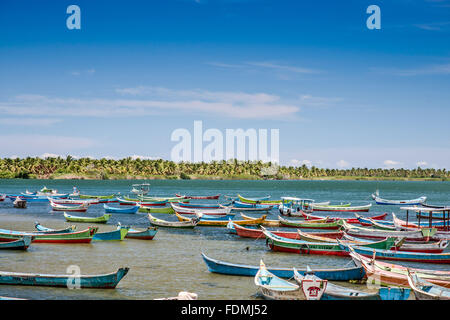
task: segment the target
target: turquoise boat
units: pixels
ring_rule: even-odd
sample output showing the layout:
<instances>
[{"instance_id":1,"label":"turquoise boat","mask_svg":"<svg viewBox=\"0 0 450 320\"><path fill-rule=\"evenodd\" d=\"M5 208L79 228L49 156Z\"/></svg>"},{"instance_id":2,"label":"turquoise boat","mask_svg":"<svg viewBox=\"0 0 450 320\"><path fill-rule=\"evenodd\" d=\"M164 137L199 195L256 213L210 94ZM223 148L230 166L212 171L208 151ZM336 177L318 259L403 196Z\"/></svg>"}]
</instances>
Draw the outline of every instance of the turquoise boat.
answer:
<instances>
[{"instance_id":1,"label":"turquoise boat","mask_svg":"<svg viewBox=\"0 0 450 320\"><path fill-rule=\"evenodd\" d=\"M111 207L105 204L104 205L105 213L114 213L129 214L133 214L137 213L140 207L139 205L134 206L130 208L121 208Z\"/></svg>"},{"instance_id":2,"label":"turquoise boat","mask_svg":"<svg viewBox=\"0 0 450 320\"><path fill-rule=\"evenodd\" d=\"M0 250L27 250L31 243L32 243L33 237L31 236L25 236L21 239L15 240L16 241L4 242L0 242Z\"/></svg>"},{"instance_id":3,"label":"turquoise boat","mask_svg":"<svg viewBox=\"0 0 450 320\"><path fill-rule=\"evenodd\" d=\"M91 275L80 275L76 278L71 274L64 274L60 275L48 274L27 273L5 272L0 270L0 284L7 285L43 286L54 287L61 287L72 288L79 285L79 288L94 288L113 289L129 271L128 266L123 268L119 268L117 272L105 274Z\"/></svg>"},{"instance_id":4,"label":"turquoise boat","mask_svg":"<svg viewBox=\"0 0 450 320\"><path fill-rule=\"evenodd\" d=\"M95 241L123 241L126 236L128 232L129 228L129 227L120 226L115 230L109 232L105 232L97 233L93 236L92 240Z\"/></svg>"}]
</instances>

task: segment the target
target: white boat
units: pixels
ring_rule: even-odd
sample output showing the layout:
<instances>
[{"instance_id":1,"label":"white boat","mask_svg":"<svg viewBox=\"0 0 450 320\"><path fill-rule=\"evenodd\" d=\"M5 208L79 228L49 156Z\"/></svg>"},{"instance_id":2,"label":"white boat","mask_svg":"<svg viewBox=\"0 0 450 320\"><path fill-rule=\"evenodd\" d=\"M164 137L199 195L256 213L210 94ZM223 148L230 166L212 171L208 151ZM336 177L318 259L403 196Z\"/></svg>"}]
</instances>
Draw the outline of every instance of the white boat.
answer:
<instances>
[{"instance_id":1,"label":"white boat","mask_svg":"<svg viewBox=\"0 0 450 320\"><path fill-rule=\"evenodd\" d=\"M219 209L197 208L192 208L182 207L177 205L173 203L170 203L172 207L176 213L186 215L190 214L197 215L212 215L219 216L232 215L231 210L233 209L230 207L224 207Z\"/></svg>"},{"instance_id":2,"label":"white boat","mask_svg":"<svg viewBox=\"0 0 450 320\"><path fill-rule=\"evenodd\" d=\"M421 204L425 202L427 198L426 196L422 196L418 198L410 200L391 200L380 198L377 190L372 196L373 200L378 204L383 205L406 205L404 204L412 205L416 205Z\"/></svg>"}]
</instances>

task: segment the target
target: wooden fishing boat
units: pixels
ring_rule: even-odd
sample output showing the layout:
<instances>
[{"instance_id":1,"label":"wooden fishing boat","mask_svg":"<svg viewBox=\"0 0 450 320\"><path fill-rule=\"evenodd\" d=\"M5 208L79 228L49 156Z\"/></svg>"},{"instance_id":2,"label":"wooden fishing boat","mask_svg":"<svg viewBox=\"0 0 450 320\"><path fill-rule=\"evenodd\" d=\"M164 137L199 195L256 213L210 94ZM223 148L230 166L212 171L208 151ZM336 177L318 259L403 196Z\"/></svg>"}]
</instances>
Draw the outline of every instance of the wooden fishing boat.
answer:
<instances>
[{"instance_id":1,"label":"wooden fishing boat","mask_svg":"<svg viewBox=\"0 0 450 320\"><path fill-rule=\"evenodd\" d=\"M249 208L241 207L235 207L232 202L228 204L223 204L225 205L220 204L219 206L222 208L231 208L232 211L247 212L252 212L257 213L266 212L270 211L273 207L274 206L268 206L259 208L255 207L247 207ZM253 206L253 204L248 204L251 206Z\"/></svg>"},{"instance_id":2,"label":"wooden fishing boat","mask_svg":"<svg viewBox=\"0 0 450 320\"><path fill-rule=\"evenodd\" d=\"M264 264L262 260L260 262L260 267L254 279L254 283L258 288L258 292L263 298L273 300L306 300L305 293L299 285L293 284L276 276L268 271ZM323 291L321 289L320 296Z\"/></svg>"},{"instance_id":3,"label":"wooden fishing boat","mask_svg":"<svg viewBox=\"0 0 450 320\"><path fill-rule=\"evenodd\" d=\"M441 253L448 247L449 243L447 240L441 240L436 242L416 243L409 243L405 241L396 245L395 250L400 251L418 252L429 253ZM344 233L342 239L353 241L362 242L369 241L371 240L357 238L349 236L348 234Z\"/></svg>"},{"instance_id":4,"label":"wooden fishing boat","mask_svg":"<svg viewBox=\"0 0 450 320\"><path fill-rule=\"evenodd\" d=\"M106 200L115 198L115 195L90 195L80 194L79 197L81 199L106 199Z\"/></svg>"},{"instance_id":5,"label":"wooden fishing boat","mask_svg":"<svg viewBox=\"0 0 450 320\"><path fill-rule=\"evenodd\" d=\"M165 207L161 208L153 207L140 207L138 211L140 212L149 213L159 213L170 214L174 214L175 212L172 207Z\"/></svg>"},{"instance_id":6,"label":"wooden fishing boat","mask_svg":"<svg viewBox=\"0 0 450 320\"><path fill-rule=\"evenodd\" d=\"M243 202L244 203L259 204L274 205L278 205L281 203L281 199L279 200L267 200L271 197L270 196L258 198L245 198L238 194L239 201Z\"/></svg>"},{"instance_id":7,"label":"wooden fishing boat","mask_svg":"<svg viewBox=\"0 0 450 320\"><path fill-rule=\"evenodd\" d=\"M396 228L400 230L410 230L424 228L429 227L430 225L429 220L428 222L422 221L424 222L416 221L414 222L410 221L406 221L398 218L395 214L396 213L392 213L393 217L393 220L392 225ZM444 221L432 221L431 223L431 227L435 228L438 230L446 230L449 224Z\"/></svg>"},{"instance_id":8,"label":"wooden fishing boat","mask_svg":"<svg viewBox=\"0 0 450 320\"><path fill-rule=\"evenodd\" d=\"M309 214L302 211L301 214L305 220L320 220L326 218L328 218L330 222L331 221L344 220L348 223L351 224L362 224L360 219L357 219L361 217L361 219L370 219L379 221L380 220L384 220L388 214L389 213L385 213L365 218L359 215L358 216L355 212L356 218L351 218L333 217L326 217Z\"/></svg>"},{"instance_id":9,"label":"wooden fishing boat","mask_svg":"<svg viewBox=\"0 0 450 320\"><path fill-rule=\"evenodd\" d=\"M114 230L107 232L98 232L94 235L92 240L95 241L123 241L126 236L130 227L120 226L115 230Z\"/></svg>"},{"instance_id":10,"label":"wooden fishing boat","mask_svg":"<svg viewBox=\"0 0 450 320\"><path fill-rule=\"evenodd\" d=\"M202 253L201 254L203 259L209 271L209 272L236 276L250 276L254 277L257 273L260 267L255 265L237 264L223 261L211 258ZM331 269L314 269L314 274L325 280L334 281L340 281L361 280L366 275L362 266L357 266L353 262L352 265L347 267ZM281 278L285 278L289 279L294 276L292 267L288 268L268 268L268 271ZM298 268L298 272L303 275L308 270Z\"/></svg>"},{"instance_id":11,"label":"wooden fishing boat","mask_svg":"<svg viewBox=\"0 0 450 320\"><path fill-rule=\"evenodd\" d=\"M180 207L186 208L197 209L195 208L204 209L219 209L221 208L220 204L207 204L189 203L185 203L179 202L175 204Z\"/></svg>"},{"instance_id":12,"label":"wooden fishing boat","mask_svg":"<svg viewBox=\"0 0 450 320\"><path fill-rule=\"evenodd\" d=\"M230 204L235 208L238 209L253 209L266 210L270 210L275 206L271 205L264 204L250 203L246 203L238 201L234 201Z\"/></svg>"},{"instance_id":13,"label":"wooden fishing boat","mask_svg":"<svg viewBox=\"0 0 450 320\"><path fill-rule=\"evenodd\" d=\"M105 274L91 275L79 275L76 277L70 274L63 274L59 275L51 274L24 273L0 271L0 284L9 285L19 285L61 287L71 288L75 287L84 288L114 289L124 276L128 273L129 268L125 268L119 268L117 272Z\"/></svg>"},{"instance_id":14,"label":"wooden fishing boat","mask_svg":"<svg viewBox=\"0 0 450 320\"><path fill-rule=\"evenodd\" d=\"M336 230L340 228L340 225L336 222L328 222L328 219L326 218L322 220L318 220L306 221L305 220L299 221L301 220L295 221L286 219L279 216L278 218L280 222L281 226L298 228L319 229L332 230Z\"/></svg>"},{"instance_id":15,"label":"wooden fishing boat","mask_svg":"<svg viewBox=\"0 0 450 320\"><path fill-rule=\"evenodd\" d=\"M90 205L89 203L81 204L83 205L74 206L70 206L60 205L53 202L51 201L53 200L49 199L50 203L51 206L53 211L76 212L86 212Z\"/></svg>"},{"instance_id":16,"label":"wooden fishing boat","mask_svg":"<svg viewBox=\"0 0 450 320\"><path fill-rule=\"evenodd\" d=\"M190 201L190 199L186 199L185 197L149 197L143 196L145 197L138 197L138 199L128 198L130 197L124 197L125 200L138 201L146 202L165 201L169 203L173 202L178 203L178 202L189 203Z\"/></svg>"},{"instance_id":17,"label":"wooden fishing boat","mask_svg":"<svg viewBox=\"0 0 450 320\"><path fill-rule=\"evenodd\" d=\"M375 258L385 260L403 261L418 262L426 263L445 264L450 264L450 253L424 253L420 252L398 251L389 250L374 248L369 248L366 246L355 245L351 245L340 243L341 249L350 252L350 247L357 253L364 256L369 257L375 256Z\"/></svg>"},{"instance_id":18,"label":"wooden fishing boat","mask_svg":"<svg viewBox=\"0 0 450 320\"><path fill-rule=\"evenodd\" d=\"M417 274L413 273L409 273L407 277L408 277L408 283L414 293L416 300L450 300L450 289L431 283L425 280L420 278Z\"/></svg>"},{"instance_id":19,"label":"wooden fishing boat","mask_svg":"<svg viewBox=\"0 0 450 320\"><path fill-rule=\"evenodd\" d=\"M328 282L326 287L322 295L321 300L380 300L380 297L378 293L370 293L364 292L341 286L336 285ZM305 274L300 274L296 268L293 268L294 278L297 283L300 284L305 280ZM313 276L311 271L305 273L311 278L317 281L323 280L322 278L317 276L315 272Z\"/></svg>"},{"instance_id":20,"label":"wooden fishing boat","mask_svg":"<svg viewBox=\"0 0 450 320\"><path fill-rule=\"evenodd\" d=\"M27 250L33 240L33 236L23 236L22 238L17 240L5 242L0 242L0 250Z\"/></svg>"},{"instance_id":21,"label":"wooden fishing boat","mask_svg":"<svg viewBox=\"0 0 450 320\"><path fill-rule=\"evenodd\" d=\"M105 214L101 216L97 217L85 217L75 216L64 213L64 218L65 216L66 221L73 222L93 223L107 223L107 222L112 215L110 214Z\"/></svg>"},{"instance_id":22,"label":"wooden fishing boat","mask_svg":"<svg viewBox=\"0 0 450 320\"><path fill-rule=\"evenodd\" d=\"M183 196L176 194L177 197L183 197L188 199L192 199L211 200L215 200L219 199L220 195L220 194L215 195L211 196Z\"/></svg>"},{"instance_id":23,"label":"wooden fishing boat","mask_svg":"<svg viewBox=\"0 0 450 320\"><path fill-rule=\"evenodd\" d=\"M297 232L299 235L300 239L309 242L314 242L337 243L335 244L342 243L354 245L364 245L370 242L367 240L361 239L359 240L354 238L348 239L350 238L338 239L332 239L318 235L310 233L303 232L298 229ZM397 248L404 244L404 239L398 239L395 237L385 239L391 239L387 243L385 247L386 249Z\"/></svg>"},{"instance_id":24,"label":"wooden fishing boat","mask_svg":"<svg viewBox=\"0 0 450 320\"><path fill-rule=\"evenodd\" d=\"M330 205L326 206L314 206L312 207L313 211L317 211L338 212L368 212L372 204L366 204L368 205L352 206L334 206Z\"/></svg>"},{"instance_id":25,"label":"wooden fishing boat","mask_svg":"<svg viewBox=\"0 0 450 320\"><path fill-rule=\"evenodd\" d=\"M371 195L373 196L372 197L375 202L380 205L402 205L406 204L411 205L416 205L421 204L425 202L427 198L426 196L422 196L416 199L408 200L389 200L378 197L380 196L376 193Z\"/></svg>"},{"instance_id":26,"label":"wooden fishing boat","mask_svg":"<svg viewBox=\"0 0 450 320\"><path fill-rule=\"evenodd\" d=\"M151 207L159 207L164 206L167 204L167 200L163 200L145 201L136 201L126 200L121 198L117 198L117 200L121 206L132 206Z\"/></svg>"},{"instance_id":27,"label":"wooden fishing boat","mask_svg":"<svg viewBox=\"0 0 450 320\"><path fill-rule=\"evenodd\" d=\"M234 229L235 229L237 235L241 237L247 238L262 239L266 239L262 229L254 227L248 227L236 225L231 221ZM299 233L296 231L271 230L269 231L274 234L285 238L301 240ZM339 239L343 236L344 232L340 231L336 232L312 232L308 234L326 238L330 239L334 239L338 238Z\"/></svg>"},{"instance_id":28,"label":"wooden fishing boat","mask_svg":"<svg viewBox=\"0 0 450 320\"><path fill-rule=\"evenodd\" d=\"M271 220L265 219L263 223L260 225L271 227L280 227L281 225L280 221L278 220ZM259 218L249 216L242 213L240 213L241 217L245 220L249 220L251 221L255 220L260 218L258 217Z\"/></svg>"},{"instance_id":29,"label":"wooden fishing boat","mask_svg":"<svg viewBox=\"0 0 450 320\"><path fill-rule=\"evenodd\" d=\"M65 233L52 233L50 234L38 232L28 232L0 229L0 241L12 241L20 239L25 236L29 236L33 237L33 242L36 243L90 243L94 235L98 229L97 227L90 227L87 229L75 232Z\"/></svg>"},{"instance_id":30,"label":"wooden fishing boat","mask_svg":"<svg viewBox=\"0 0 450 320\"><path fill-rule=\"evenodd\" d=\"M157 232L158 229L155 227L147 227L147 229L143 230L139 230L130 228L127 233L125 237L127 238L143 240L152 240L155 236Z\"/></svg>"},{"instance_id":31,"label":"wooden fishing boat","mask_svg":"<svg viewBox=\"0 0 450 320\"><path fill-rule=\"evenodd\" d=\"M132 208L118 208L109 206L105 204L103 205L105 212L106 213L125 214L136 214L140 207L139 205L131 207Z\"/></svg>"},{"instance_id":32,"label":"wooden fishing boat","mask_svg":"<svg viewBox=\"0 0 450 320\"><path fill-rule=\"evenodd\" d=\"M200 226L224 227L226 227L229 221L225 220L217 220L207 219L205 220L199 219L198 224ZM254 220L232 220L235 224L242 225L261 225L264 221L266 217L266 215L264 215L259 218ZM176 212L175 213L175 214L179 220L180 221L189 221L193 219L182 216Z\"/></svg>"},{"instance_id":33,"label":"wooden fishing boat","mask_svg":"<svg viewBox=\"0 0 450 320\"><path fill-rule=\"evenodd\" d=\"M341 243L323 242L311 242L280 237L275 235L263 227L261 227L266 237L266 244L271 250L275 251L292 253L303 254L331 255L340 256L349 256L349 252L342 248ZM367 248L391 248L394 241L392 238L388 238L381 241L364 244Z\"/></svg>"},{"instance_id":34,"label":"wooden fishing boat","mask_svg":"<svg viewBox=\"0 0 450 320\"><path fill-rule=\"evenodd\" d=\"M39 233L68 233L73 232L76 230L76 226L73 226L75 225L66 228L58 229L53 229L42 226L39 222L35 222L35 227Z\"/></svg>"},{"instance_id":35,"label":"wooden fishing boat","mask_svg":"<svg viewBox=\"0 0 450 320\"><path fill-rule=\"evenodd\" d=\"M435 229L424 228L419 230L409 231L399 231L383 230L367 228L354 225L346 223L345 221L340 220L336 222L341 225L347 234L358 238L377 239L383 239L387 237L401 237L406 239L406 241L426 242L434 239L437 230Z\"/></svg>"},{"instance_id":36,"label":"wooden fishing boat","mask_svg":"<svg viewBox=\"0 0 450 320\"><path fill-rule=\"evenodd\" d=\"M356 265L363 267L368 278L367 282L386 286L392 285L409 288L408 279L407 281L408 268L400 265L392 264L368 258L357 253L350 247L350 255ZM450 271L431 270L414 268L409 269L418 273L423 278L432 283L449 288L450 288Z\"/></svg>"},{"instance_id":37,"label":"wooden fishing boat","mask_svg":"<svg viewBox=\"0 0 450 320\"><path fill-rule=\"evenodd\" d=\"M171 206L175 212L176 213L186 215L194 215L198 214L207 215L213 215L217 216L222 215L230 215L231 211L231 208L208 209L198 209L181 207L175 204L176 203L170 203Z\"/></svg>"},{"instance_id":38,"label":"wooden fishing boat","mask_svg":"<svg viewBox=\"0 0 450 320\"><path fill-rule=\"evenodd\" d=\"M154 217L149 213L148 212L148 217L151 224L158 227L179 228L193 228L198 224L199 220L196 216L196 218L182 221L168 221L160 219Z\"/></svg>"},{"instance_id":39,"label":"wooden fishing boat","mask_svg":"<svg viewBox=\"0 0 450 320\"><path fill-rule=\"evenodd\" d=\"M99 200L97 199L84 199L86 200L78 199L52 199L52 202L56 204L63 205L68 205L66 204L75 205L81 205L85 204L94 205L99 204Z\"/></svg>"}]
</instances>

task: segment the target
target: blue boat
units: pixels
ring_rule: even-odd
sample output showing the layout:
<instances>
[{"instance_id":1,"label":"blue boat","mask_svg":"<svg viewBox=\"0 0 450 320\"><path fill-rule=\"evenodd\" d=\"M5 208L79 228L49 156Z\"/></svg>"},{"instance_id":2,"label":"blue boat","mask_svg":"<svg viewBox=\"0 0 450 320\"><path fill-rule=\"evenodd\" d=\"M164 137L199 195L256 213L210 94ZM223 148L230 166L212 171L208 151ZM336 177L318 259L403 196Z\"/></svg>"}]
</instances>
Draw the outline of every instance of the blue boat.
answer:
<instances>
[{"instance_id":1,"label":"blue boat","mask_svg":"<svg viewBox=\"0 0 450 320\"><path fill-rule=\"evenodd\" d=\"M16 241L4 242L0 242L0 250L27 250L29 246L32 242L33 238L32 236L25 236L21 239L15 240Z\"/></svg>"},{"instance_id":2,"label":"blue boat","mask_svg":"<svg viewBox=\"0 0 450 320\"><path fill-rule=\"evenodd\" d=\"M117 229L109 232L98 232L93 236L92 240L95 241L123 241L126 236L128 232L129 228L130 227L119 226Z\"/></svg>"},{"instance_id":3,"label":"blue boat","mask_svg":"<svg viewBox=\"0 0 450 320\"><path fill-rule=\"evenodd\" d=\"M200 216L199 214L200 220L201 221L218 221L216 220L225 221L231 219L233 219L235 215L234 214L220 215L207 215L201 214Z\"/></svg>"},{"instance_id":4,"label":"blue boat","mask_svg":"<svg viewBox=\"0 0 450 320\"><path fill-rule=\"evenodd\" d=\"M116 213L129 214L133 214L137 213L140 207L139 205L128 208L123 208L111 207L105 204L104 205L105 213Z\"/></svg>"},{"instance_id":5,"label":"blue boat","mask_svg":"<svg viewBox=\"0 0 450 320\"><path fill-rule=\"evenodd\" d=\"M218 204L205 204L187 203L179 202L175 205L181 206L179 207L191 208L196 209L194 208L207 209L219 209L222 207Z\"/></svg>"},{"instance_id":6,"label":"blue boat","mask_svg":"<svg viewBox=\"0 0 450 320\"><path fill-rule=\"evenodd\" d=\"M228 275L241 276L250 276L254 277L257 273L259 269L259 266L254 266L241 264L237 264L226 262L211 258L202 253L201 253L204 261L210 272ZM345 268L331 269L315 269L313 273L322 279L333 281L338 281L361 280L365 275L364 269L360 266L353 264L354 266ZM268 268L269 271L278 277L288 279L294 277L293 267L288 268ZM301 270L296 270L302 275L306 273L306 268Z\"/></svg>"},{"instance_id":7,"label":"blue boat","mask_svg":"<svg viewBox=\"0 0 450 320\"><path fill-rule=\"evenodd\" d=\"M107 274L91 275L80 275L76 278L71 274L65 274L59 275L47 274L25 273L8 272L0 271L0 284L9 285L19 285L40 286L59 287L74 288L78 286L81 288L97 288L110 289L115 288L120 281L128 272L130 268L127 267L123 268L119 268L117 272Z\"/></svg>"},{"instance_id":8,"label":"blue boat","mask_svg":"<svg viewBox=\"0 0 450 320\"><path fill-rule=\"evenodd\" d=\"M76 228L76 226L71 226L66 228L60 229L53 229L45 227L38 222L36 220L35 225L36 230L42 233L49 233L53 234L62 233L68 233L75 232Z\"/></svg>"},{"instance_id":9,"label":"blue boat","mask_svg":"<svg viewBox=\"0 0 450 320\"><path fill-rule=\"evenodd\" d=\"M233 201L233 203L232 203L235 208L252 208L265 209L269 209L273 208L273 205L261 204L244 203L239 201Z\"/></svg>"}]
</instances>

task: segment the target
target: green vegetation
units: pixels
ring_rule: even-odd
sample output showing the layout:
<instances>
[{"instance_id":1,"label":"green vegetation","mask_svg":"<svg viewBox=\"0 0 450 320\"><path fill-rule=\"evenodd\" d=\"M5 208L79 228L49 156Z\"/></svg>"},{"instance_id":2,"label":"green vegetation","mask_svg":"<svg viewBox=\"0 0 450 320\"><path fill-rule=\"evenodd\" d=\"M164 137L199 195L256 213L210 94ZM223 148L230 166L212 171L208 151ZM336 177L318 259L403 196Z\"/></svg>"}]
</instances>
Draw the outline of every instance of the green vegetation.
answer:
<instances>
[{"instance_id":1,"label":"green vegetation","mask_svg":"<svg viewBox=\"0 0 450 320\"><path fill-rule=\"evenodd\" d=\"M279 167L272 167L271 163L232 160L207 163L177 163L160 159L156 160L146 160L126 158L119 160L82 158L77 160L69 156L65 158L50 158L0 159L0 178L7 179L17 178L28 179L126 179L237 179L245 180L264 179L276 179L280 180L295 179L359 180L439 180L446 181L450 179L450 173L445 169L423 169L419 167L411 170L405 169L382 169L354 168L345 170L337 169L326 169L313 167L309 168L304 165L300 167L285 166Z\"/></svg>"}]
</instances>

